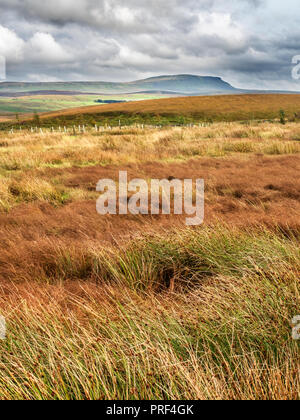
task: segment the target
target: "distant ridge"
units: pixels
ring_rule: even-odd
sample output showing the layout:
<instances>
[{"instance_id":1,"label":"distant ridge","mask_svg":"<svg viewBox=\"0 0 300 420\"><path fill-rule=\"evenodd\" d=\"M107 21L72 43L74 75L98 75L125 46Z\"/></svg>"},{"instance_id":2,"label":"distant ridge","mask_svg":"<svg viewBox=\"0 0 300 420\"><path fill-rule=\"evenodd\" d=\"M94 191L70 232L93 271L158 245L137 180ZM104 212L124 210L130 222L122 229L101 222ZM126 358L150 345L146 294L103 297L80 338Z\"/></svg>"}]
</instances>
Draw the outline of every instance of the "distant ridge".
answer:
<instances>
[{"instance_id":1,"label":"distant ridge","mask_svg":"<svg viewBox=\"0 0 300 420\"><path fill-rule=\"evenodd\" d=\"M166 97L178 96L202 96L221 95L244 94L269 94L276 93L291 94L300 92L268 90L255 90L239 89L234 87L220 77L202 76L183 74L177 75L165 75L129 82L121 82L123 83L97 81L93 82L86 82L82 81L76 82L44 82L40 83L36 82L0 82L0 97L14 97L38 95L121 95L146 94L160 94Z\"/></svg>"},{"instance_id":2,"label":"distant ridge","mask_svg":"<svg viewBox=\"0 0 300 420\"><path fill-rule=\"evenodd\" d=\"M22 92L22 91L17 92L5 91L0 91L0 97L14 98L19 97L39 95L80 95L87 95L87 93L82 91L50 90L26 91ZM123 92L122 95L134 95L138 94L151 95L178 96L189 96L189 94L184 94L184 93L168 91L158 90L150 90L148 91ZM113 94L104 93L99 91L98 93L88 93L88 95L103 96L112 96Z\"/></svg>"},{"instance_id":3,"label":"distant ridge","mask_svg":"<svg viewBox=\"0 0 300 420\"><path fill-rule=\"evenodd\" d=\"M78 94L82 93L97 94L128 94L148 92L161 92L172 95L176 94L181 95L212 94L236 92L236 89L229 84L218 77L200 76L190 75L167 75L129 82L118 83L112 82L56 82L34 83L12 82L4 82L0 84L0 95L4 96L9 93L14 93L19 95L23 93L38 94L53 92L53 94Z\"/></svg>"}]
</instances>

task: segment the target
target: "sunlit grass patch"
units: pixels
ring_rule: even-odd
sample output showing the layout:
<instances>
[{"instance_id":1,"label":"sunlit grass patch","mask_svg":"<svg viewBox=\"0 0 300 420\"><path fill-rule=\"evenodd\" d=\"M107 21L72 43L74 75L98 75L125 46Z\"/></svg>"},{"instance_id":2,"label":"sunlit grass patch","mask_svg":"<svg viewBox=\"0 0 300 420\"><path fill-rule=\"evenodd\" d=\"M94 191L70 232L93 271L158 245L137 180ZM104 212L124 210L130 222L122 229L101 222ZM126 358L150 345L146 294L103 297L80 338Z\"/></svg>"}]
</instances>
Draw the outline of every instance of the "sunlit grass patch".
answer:
<instances>
[{"instance_id":1,"label":"sunlit grass patch","mask_svg":"<svg viewBox=\"0 0 300 420\"><path fill-rule=\"evenodd\" d=\"M277 142L273 142L262 147L262 152L269 155L275 155L292 154L296 154L300 152L300 144L298 144L294 142L280 142L282 143Z\"/></svg>"},{"instance_id":2,"label":"sunlit grass patch","mask_svg":"<svg viewBox=\"0 0 300 420\"><path fill-rule=\"evenodd\" d=\"M286 154L299 153L299 145L297 141L292 141L297 135L297 124L292 123L281 129L278 125L264 124L245 126L238 123L217 123L206 127L184 128L164 128L160 130L131 128L110 130L102 133L88 132L74 136L64 133L18 133L8 136L1 135L0 141L4 146L0 148L0 169L13 172L49 167L66 168L74 166L90 166L114 164L118 165L148 161L158 161L180 158L186 159L198 156L222 156L238 153L249 154L254 153L277 154Z\"/></svg>"}]
</instances>

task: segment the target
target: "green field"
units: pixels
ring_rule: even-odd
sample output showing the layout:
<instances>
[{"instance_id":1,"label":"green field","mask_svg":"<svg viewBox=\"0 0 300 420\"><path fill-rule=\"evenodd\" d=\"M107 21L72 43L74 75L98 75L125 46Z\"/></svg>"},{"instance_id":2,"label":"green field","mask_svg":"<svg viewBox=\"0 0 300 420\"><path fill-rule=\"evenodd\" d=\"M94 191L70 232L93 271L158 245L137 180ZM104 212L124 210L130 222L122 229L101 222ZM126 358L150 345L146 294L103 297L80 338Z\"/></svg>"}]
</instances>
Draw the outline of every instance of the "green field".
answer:
<instances>
[{"instance_id":1,"label":"green field","mask_svg":"<svg viewBox=\"0 0 300 420\"><path fill-rule=\"evenodd\" d=\"M37 95L17 97L0 97L0 116L10 116L16 114L25 114L56 111L71 108L78 108L76 107L99 105L99 103L94 102L99 99L104 100L136 101L148 99L157 99L166 97L166 95L148 94L110 95L98 95Z\"/></svg>"}]
</instances>

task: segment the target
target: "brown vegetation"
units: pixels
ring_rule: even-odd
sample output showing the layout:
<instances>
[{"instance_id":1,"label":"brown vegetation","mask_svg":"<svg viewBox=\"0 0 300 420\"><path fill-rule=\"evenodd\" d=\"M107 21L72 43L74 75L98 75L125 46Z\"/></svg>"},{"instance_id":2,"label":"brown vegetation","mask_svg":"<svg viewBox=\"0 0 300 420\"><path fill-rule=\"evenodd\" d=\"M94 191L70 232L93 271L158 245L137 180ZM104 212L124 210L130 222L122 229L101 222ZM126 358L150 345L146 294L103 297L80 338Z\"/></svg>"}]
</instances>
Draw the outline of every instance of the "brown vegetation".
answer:
<instances>
[{"instance_id":1,"label":"brown vegetation","mask_svg":"<svg viewBox=\"0 0 300 420\"><path fill-rule=\"evenodd\" d=\"M111 216L103 217L97 214L95 204L98 195L95 190L98 180L108 178L118 181L119 170L127 170L129 179L137 178L150 179L187 178L205 180L205 224L210 225L223 222L229 225L244 227L250 226L287 227L300 232L300 187L299 172L300 168L299 143L296 139L299 135L298 125L293 124L283 127L268 124L246 127L238 125L217 124L210 127L193 129L140 130L95 134L87 133L79 137L62 134L16 134L1 139L0 160L2 175L0 182L0 204L2 208L0 219L1 242L0 247L0 278L16 281L44 276L44 256L56 258L50 248L73 246L78 249L97 248L126 241L146 232L164 231L174 227L184 227L185 216Z\"/></svg>"},{"instance_id":2,"label":"brown vegetation","mask_svg":"<svg viewBox=\"0 0 300 420\"><path fill-rule=\"evenodd\" d=\"M160 99L154 100L136 101L124 103L96 106L81 107L63 110L56 112L41 113L41 119L52 119L57 117L82 115L89 114L98 114L99 116L107 114L139 114L170 115L193 116L197 118L211 118L217 121L229 121L261 119L272 119L277 118L281 109L285 110L287 117L293 117L300 113L300 95L296 94L247 94L243 95L230 95L187 97ZM23 119L26 120L31 118L29 117Z\"/></svg>"}]
</instances>

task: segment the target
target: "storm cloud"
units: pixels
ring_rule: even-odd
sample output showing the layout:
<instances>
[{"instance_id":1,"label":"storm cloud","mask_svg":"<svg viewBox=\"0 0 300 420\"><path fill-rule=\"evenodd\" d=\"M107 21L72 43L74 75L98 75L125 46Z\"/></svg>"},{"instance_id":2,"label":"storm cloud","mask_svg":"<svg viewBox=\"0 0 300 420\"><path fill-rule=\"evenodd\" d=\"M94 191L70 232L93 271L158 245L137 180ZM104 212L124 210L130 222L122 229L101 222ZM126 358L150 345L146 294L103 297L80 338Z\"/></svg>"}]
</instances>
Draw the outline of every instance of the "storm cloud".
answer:
<instances>
[{"instance_id":1,"label":"storm cloud","mask_svg":"<svg viewBox=\"0 0 300 420\"><path fill-rule=\"evenodd\" d=\"M164 74L189 73L203 75L220 76L237 87L300 90L299 82L291 78L292 56L300 54L299 0L287 0L283 3L278 0L182 0L72 0L0 0L0 55L7 57L7 80L38 81L88 80L124 81Z\"/></svg>"}]
</instances>

